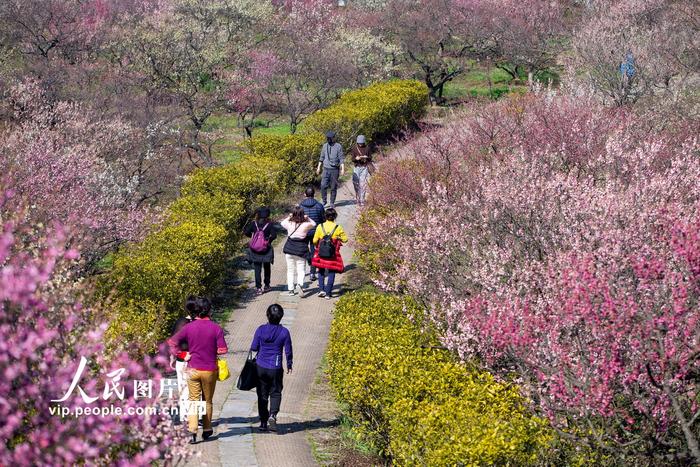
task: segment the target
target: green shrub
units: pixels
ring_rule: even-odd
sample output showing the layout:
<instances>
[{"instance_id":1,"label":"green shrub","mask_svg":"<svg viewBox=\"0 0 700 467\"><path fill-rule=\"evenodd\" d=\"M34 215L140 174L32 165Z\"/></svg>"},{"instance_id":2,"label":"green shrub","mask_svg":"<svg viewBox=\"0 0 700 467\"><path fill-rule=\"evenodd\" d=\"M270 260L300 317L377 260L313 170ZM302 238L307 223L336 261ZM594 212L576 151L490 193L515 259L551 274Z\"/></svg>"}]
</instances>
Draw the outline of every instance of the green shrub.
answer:
<instances>
[{"instance_id":1,"label":"green shrub","mask_svg":"<svg viewBox=\"0 0 700 467\"><path fill-rule=\"evenodd\" d=\"M111 303L112 317L105 335L107 342L107 352L114 354L124 351L136 356L153 353L168 336L170 329L161 323L173 323L179 316L179 311L167 310L162 304L156 303L148 299L141 300L120 300L115 303Z\"/></svg>"},{"instance_id":2,"label":"green shrub","mask_svg":"<svg viewBox=\"0 0 700 467\"><path fill-rule=\"evenodd\" d=\"M357 424L357 430L399 465L491 465L496 464L529 465L537 463L539 454L551 443L545 422L529 413L516 388L496 381L488 373L456 363L447 351L431 348L437 343L431 334L420 330L421 310L409 300L369 291L359 291L343 297L337 305L331 331L328 355L330 381L340 401L349 407L349 415Z\"/></svg>"},{"instance_id":3,"label":"green shrub","mask_svg":"<svg viewBox=\"0 0 700 467\"><path fill-rule=\"evenodd\" d=\"M222 226L201 220L197 222L185 222L175 225L168 226L157 232L148 236L143 243L123 249L115 258L112 273L119 295L131 299L149 299L157 303L162 303L169 309L180 308L187 296L216 286L223 271L223 259L226 249L226 232Z\"/></svg>"}]
</instances>

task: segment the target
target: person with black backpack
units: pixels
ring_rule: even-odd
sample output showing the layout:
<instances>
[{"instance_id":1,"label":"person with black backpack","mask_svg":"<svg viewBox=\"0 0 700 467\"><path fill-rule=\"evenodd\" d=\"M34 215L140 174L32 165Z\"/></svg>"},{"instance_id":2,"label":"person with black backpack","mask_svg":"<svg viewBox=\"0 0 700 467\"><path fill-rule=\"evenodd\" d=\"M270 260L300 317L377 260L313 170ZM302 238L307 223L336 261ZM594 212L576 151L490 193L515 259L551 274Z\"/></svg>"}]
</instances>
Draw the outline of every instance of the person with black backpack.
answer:
<instances>
[{"instance_id":1,"label":"person with black backpack","mask_svg":"<svg viewBox=\"0 0 700 467\"><path fill-rule=\"evenodd\" d=\"M247 259L253 265L255 273L255 286L258 294L269 291L270 290L271 266L274 262L274 249L271 244L275 239L277 235L276 229L273 223L270 219L270 209L266 207L262 207L256 210L254 220L246 225L244 232L246 236L251 238L248 244L247 253ZM264 279L261 277L264 269ZM261 287L264 282L264 289Z\"/></svg>"},{"instance_id":2,"label":"person with black backpack","mask_svg":"<svg viewBox=\"0 0 700 467\"><path fill-rule=\"evenodd\" d=\"M318 225L325 221L325 210L323 204L315 199L315 191L313 186L308 186L305 191L305 197L300 204L307 216ZM309 245L310 252L308 260L311 265L310 270L310 279L312 282L317 280L316 271L316 267L311 264L311 261L314 255L315 249L313 242L313 238L315 233L315 229L311 229L307 236L307 241Z\"/></svg>"},{"instance_id":3,"label":"person with black backpack","mask_svg":"<svg viewBox=\"0 0 700 467\"><path fill-rule=\"evenodd\" d=\"M334 208L328 208L325 212L325 222L317 226L313 241L316 247L314 256L311 263L318 268L319 297L324 297L328 300L332 298L332 291L335 279L335 274L343 272L344 266L340 250L342 244L348 242L348 237L341 226L335 223L338 214Z\"/></svg>"}]
</instances>

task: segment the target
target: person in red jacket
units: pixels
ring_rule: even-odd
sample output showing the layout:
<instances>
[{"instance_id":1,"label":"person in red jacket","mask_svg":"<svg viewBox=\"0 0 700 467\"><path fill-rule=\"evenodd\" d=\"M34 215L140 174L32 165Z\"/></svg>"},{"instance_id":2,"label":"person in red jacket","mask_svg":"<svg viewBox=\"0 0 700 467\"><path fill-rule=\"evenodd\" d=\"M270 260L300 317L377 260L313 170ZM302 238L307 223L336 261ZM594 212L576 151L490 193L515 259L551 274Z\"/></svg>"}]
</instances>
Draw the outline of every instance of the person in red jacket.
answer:
<instances>
[{"instance_id":1,"label":"person in red jacket","mask_svg":"<svg viewBox=\"0 0 700 467\"><path fill-rule=\"evenodd\" d=\"M341 226L335 223L338 214L334 208L330 208L325 211L326 221L318 226L314 235L313 242L316 247L312 261L312 264L318 268L319 297L332 298L332 291L336 273L343 273L344 266L340 250L343 243L348 241L348 237ZM321 257L320 244L328 235L333 243L335 254L331 257Z\"/></svg>"}]
</instances>

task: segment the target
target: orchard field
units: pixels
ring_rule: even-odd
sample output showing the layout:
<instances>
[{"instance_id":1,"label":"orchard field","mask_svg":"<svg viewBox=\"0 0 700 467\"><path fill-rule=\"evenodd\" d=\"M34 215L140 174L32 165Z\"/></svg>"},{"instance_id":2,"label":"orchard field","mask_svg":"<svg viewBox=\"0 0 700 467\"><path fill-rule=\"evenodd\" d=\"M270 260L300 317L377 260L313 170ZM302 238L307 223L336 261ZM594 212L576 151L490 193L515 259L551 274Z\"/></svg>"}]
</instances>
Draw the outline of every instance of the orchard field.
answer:
<instances>
[{"instance_id":1,"label":"orchard field","mask_svg":"<svg viewBox=\"0 0 700 467\"><path fill-rule=\"evenodd\" d=\"M319 186L316 164L328 130L347 151L361 134L378 149L366 205L349 201L342 212L353 219L348 273L324 334L323 364L313 385L329 390L334 408L324 455L314 434L301 441L321 465L687 466L700 463L700 2L685 0L1 0L0 13L0 465L212 465L194 452L180 421L163 413L142 415L169 402L141 396L129 380L149 380L161 386L172 373L165 344L190 295L214 297L215 318L223 327L239 323L231 310L255 307L246 291L225 302L233 283L245 288L243 228L259 206L270 206L280 220L307 186ZM56 402L73 411L113 409L116 395L128 416L57 416ZM287 465L308 465L291 457Z\"/></svg>"}]
</instances>

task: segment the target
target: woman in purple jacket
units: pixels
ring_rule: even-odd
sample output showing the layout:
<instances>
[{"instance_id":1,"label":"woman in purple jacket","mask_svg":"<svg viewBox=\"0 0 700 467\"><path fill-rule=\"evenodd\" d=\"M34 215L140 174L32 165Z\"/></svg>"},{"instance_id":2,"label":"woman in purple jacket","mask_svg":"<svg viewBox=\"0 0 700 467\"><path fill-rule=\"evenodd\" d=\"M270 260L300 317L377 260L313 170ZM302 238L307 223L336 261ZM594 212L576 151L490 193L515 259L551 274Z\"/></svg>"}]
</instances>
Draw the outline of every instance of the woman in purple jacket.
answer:
<instances>
[{"instance_id":1,"label":"woman in purple jacket","mask_svg":"<svg viewBox=\"0 0 700 467\"><path fill-rule=\"evenodd\" d=\"M283 381L282 348L285 352L287 363L287 373L291 373L293 364L292 343L289 331L279 323L285 312L279 304L273 304L268 307L267 313L268 324L262 325L257 328L251 346L251 351L257 351L257 363L258 385L256 389L258 398L258 408L260 420L260 431L277 431L277 422L276 418L281 404L281 394L283 387Z\"/></svg>"},{"instance_id":2,"label":"woman in purple jacket","mask_svg":"<svg viewBox=\"0 0 700 467\"><path fill-rule=\"evenodd\" d=\"M212 419L213 409L213 397L218 377L218 370L217 357L228 352L223 329L210 319L212 308L210 300L200 296L194 302L192 307L195 317L193 321L185 325L173 336L168 341L172 355L181 357L187 364L188 385L190 402L199 402L201 398L205 401L206 411L203 418L203 432L202 436L205 441L213 435ZM198 428L198 414L194 411L188 414L188 428L191 435L191 444L196 443ZM183 354L179 347L182 342L187 342L188 350Z\"/></svg>"}]
</instances>

